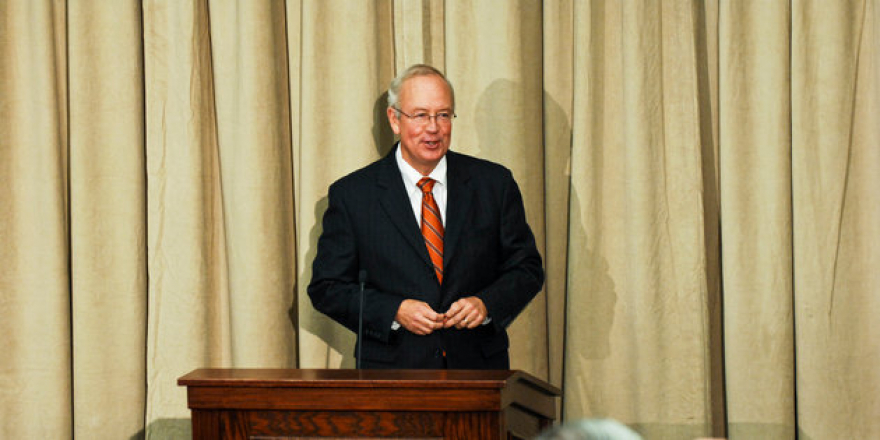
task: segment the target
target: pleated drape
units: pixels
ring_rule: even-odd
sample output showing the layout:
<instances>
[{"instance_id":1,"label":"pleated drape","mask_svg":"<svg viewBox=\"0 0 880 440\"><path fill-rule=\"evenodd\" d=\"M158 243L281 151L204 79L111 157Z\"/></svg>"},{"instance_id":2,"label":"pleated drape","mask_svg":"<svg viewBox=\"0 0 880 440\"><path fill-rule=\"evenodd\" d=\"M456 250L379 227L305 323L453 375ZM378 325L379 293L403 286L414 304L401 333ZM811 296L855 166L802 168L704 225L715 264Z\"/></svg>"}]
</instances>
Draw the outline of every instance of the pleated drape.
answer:
<instances>
[{"instance_id":1,"label":"pleated drape","mask_svg":"<svg viewBox=\"0 0 880 440\"><path fill-rule=\"evenodd\" d=\"M790 101L790 6L783 2L768 4L757 2L723 2L719 22L720 134L721 219L724 296L725 363L730 431L731 437L769 436L773 438L793 438L795 425L794 355L792 300L791 106Z\"/></svg>"},{"instance_id":2,"label":"pleated drape","mask_svg":"<svg viewBox=\"0 0 880 440\"><path fill-rule=\"evenodd\" d=\"M791 96L792 108L792 212L794 328L798 433L804 438L870 438L880 436L878 389L880 385L880 326L876 318L880 312L880 182L880 37L880 5L877 1L821 4L795 2L792 6Z\"/></svg>"},{"instance_id":3,"label":"pleated drape","mask_svg":"<svg viewBox=\"0 0 880 440\"><path fill-rule=\"evenodd\" d=\"M564 353L566 417L575 418L587 415L625 419L649 438L690 438L721 429L723 422L715 408L723 402L722 385L716 372L720 365L716 327L719 289L709 283L711 255L718 247L707 247L717 227L706 220L712 197L712 162L703 159L713 154L712 96L700 38L707 32L696 24L705 22L705 9L685 2L628 2L612 3L575 4L575 71L572 128L570 223L568 242L567 334Z\"/></svg>"},{"instance_id":4,"label":"pleated drape","mask_svg":"<svg viewBox=\"0 0 880 440\"><path fill-rule=\"evenodd\" d=\"M510 328L512 365L562 386L564 418L611 417L630 425L649 439L689 439L704 436L786 439L874 438L880 436L880 326L880 195L880 5L877 0L839 2L522 0L138 1L0 1L0 348L0 438L189 438L190 424L185 393L175 379L198 367L352 368L354 334L313 310L306 293L329 183L387 154L395 141L385 116L387 86L395 74L413 63L428 62L446 71L457 92L452 149L510 167L522 190L528 218L546 263L546 287Z\"/></svg>"},{"instance_id":5,"label":"pleated drape","mask_svg":"<svg viewBox=\"0 0 880 440\"><path fill-rule=\"evenodd\" d=\"M67 58L66 5L48 2L2 2L0 8L0 162L0 268L0 352L0 436L12 438L41 437L69 437L72 431L73 411L70 397L72 392L71 259L69 196L69 155Z\"/></svg>"},{"instance_id":6,"label":"pleated drape","mask_svg":"<svg viewBox=\"0 0 880 440\"><path fill-rule=\"evenodd\" d=\"M70 269L74 435L84 437L103 430L108 419L115 422L110 431L120 436L137 431L143 426L143 413L146 403L145 372L147 323L146 228L148 220L146 198L143 53L140 5L136 2L119 2L103 7L92 2L70 2L68 6L67 21L68 47L81 48L74 51L66 50L68 61L69 155ZM115 401L125 401L127 405L105 405Z\"/></svg>"}]
</instances>

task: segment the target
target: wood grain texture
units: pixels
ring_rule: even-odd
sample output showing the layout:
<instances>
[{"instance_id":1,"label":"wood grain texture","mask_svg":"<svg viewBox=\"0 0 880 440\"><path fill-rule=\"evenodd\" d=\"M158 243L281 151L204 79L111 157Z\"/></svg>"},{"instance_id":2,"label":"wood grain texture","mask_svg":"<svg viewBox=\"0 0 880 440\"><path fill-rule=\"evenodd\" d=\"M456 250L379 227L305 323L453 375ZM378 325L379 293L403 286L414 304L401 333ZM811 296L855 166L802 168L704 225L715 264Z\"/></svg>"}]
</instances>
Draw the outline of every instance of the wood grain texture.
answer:
<instances>
[{"instance_id":1,"label":"wood grain texture","mask_svg":"<svg viewBox=\"0 0 880 440\"><path fill-rule=\"evenodd\" d=\"M528 438L556 420L556 400L559 390L523 372L505 370L483 371L446 370L277 370L200 369L180 378L177 383L187 387L188 405L193 414L193 438L201 439L397 438L495 439Z\"/></svg>"},{"instance_id":2,"label":"wood grain texture","mask_svg":"<svg viewBox=\"0 0 880 440\"><path fill-rule=\"evenodd\" d=\"M443 437L444 417L443 413L419 412L385 412L317 411L287 412L279 411L259 411L250 413L250 436L269 436L273 435L327 437L356 436L390 437L394 438L413 437Z\"/></svg>"}]
</instances>

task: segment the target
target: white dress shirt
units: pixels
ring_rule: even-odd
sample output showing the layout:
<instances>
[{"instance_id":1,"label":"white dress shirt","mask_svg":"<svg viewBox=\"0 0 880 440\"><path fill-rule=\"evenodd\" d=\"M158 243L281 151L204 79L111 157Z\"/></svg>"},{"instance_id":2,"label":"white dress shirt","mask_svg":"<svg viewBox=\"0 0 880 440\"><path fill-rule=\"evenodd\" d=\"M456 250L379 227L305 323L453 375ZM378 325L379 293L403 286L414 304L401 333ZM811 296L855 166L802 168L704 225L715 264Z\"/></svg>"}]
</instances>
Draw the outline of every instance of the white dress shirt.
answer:
<instances>
[{"instance_id":1,"label":"white dress shirt","mask_svg":"<svg viewBox=\"0 0 880 440\"><path fill-rule=\"evenodd\" d=\"M436 181L433 188L432 193L440 211L440 218L445 228L447 197L447 160L445 156L441 159L432 171L428 176L423 176L420 172L416 170L403 159L401 149L399 145L396 152L396 161L401 173L405 189L406 189L417 224L421 227L421 214L423 195L422 191L417 184L424 177L430 177Z\"/></svg>"}]
</instances>

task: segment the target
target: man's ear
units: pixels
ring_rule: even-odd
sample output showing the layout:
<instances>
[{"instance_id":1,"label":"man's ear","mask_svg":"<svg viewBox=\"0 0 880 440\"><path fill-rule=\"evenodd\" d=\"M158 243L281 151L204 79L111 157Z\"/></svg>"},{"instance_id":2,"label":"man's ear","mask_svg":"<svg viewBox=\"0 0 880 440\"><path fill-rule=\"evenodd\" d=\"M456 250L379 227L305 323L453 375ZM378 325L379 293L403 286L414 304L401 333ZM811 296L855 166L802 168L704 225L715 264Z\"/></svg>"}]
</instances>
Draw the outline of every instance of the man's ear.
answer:
<instances>
[{"instance_id":1,"label":"man's ear","mask_svg":"<svg viewBox=\"0 0 880 440\"><path fill-rule=\"evenodd\" d=\"M386 111L389 123L393 131L397 135L401 134L400 133L399 120L397 115L397 111L392 107L388 107Z\"/></svg>"}]
</instances>

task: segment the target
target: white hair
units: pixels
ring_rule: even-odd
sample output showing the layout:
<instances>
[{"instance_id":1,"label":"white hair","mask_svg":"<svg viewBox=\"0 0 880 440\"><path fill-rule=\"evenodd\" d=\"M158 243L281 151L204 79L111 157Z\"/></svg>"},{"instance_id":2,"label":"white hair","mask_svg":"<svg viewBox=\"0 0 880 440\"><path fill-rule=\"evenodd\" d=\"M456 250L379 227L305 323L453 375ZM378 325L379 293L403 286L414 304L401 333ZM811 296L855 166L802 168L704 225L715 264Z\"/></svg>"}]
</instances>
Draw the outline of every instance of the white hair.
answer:
<instances>
[{"instance_id":1,"label":"white hair","mask_svg":"<svg viewBox=\"0 0 880 440\"><path fill-rule=\"evenodd\" d=\"M451 95L453 110L455 105L454 89L452 85L442 72L432 66L424 64L416 64L409 67L402 72L395 78L391 81L388 91L387 101L389 107L399 111L399 95L400 89L405 81L413 77L435 75L440 77L447 85Z\"/></svg>"},{"instance_id":2,"label":"white hair","mask_svg":"<svg viewBox=\"0 0 880 440\"><path fill-rule=\"evenodd\" d=\"M545 431L538 437L534 440L642 440L641 436L626 426L614 420L608 419L587 419L567 423L549 429Z\"/></svg>"}]
</instances>

